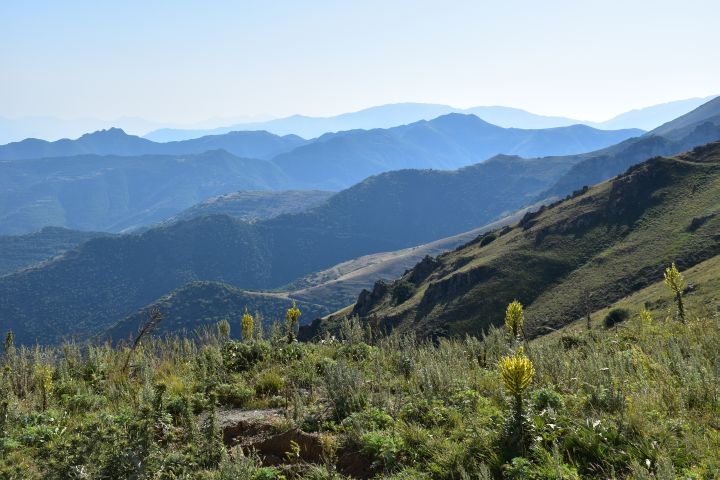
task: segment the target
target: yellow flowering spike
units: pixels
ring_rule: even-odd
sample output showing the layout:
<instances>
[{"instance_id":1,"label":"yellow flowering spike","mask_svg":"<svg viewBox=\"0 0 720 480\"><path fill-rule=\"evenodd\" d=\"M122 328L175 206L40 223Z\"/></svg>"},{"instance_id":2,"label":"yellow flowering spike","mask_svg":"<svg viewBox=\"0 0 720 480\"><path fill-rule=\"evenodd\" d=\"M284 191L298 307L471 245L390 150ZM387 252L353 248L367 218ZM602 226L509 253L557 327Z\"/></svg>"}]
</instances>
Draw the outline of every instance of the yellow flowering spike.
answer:
<instances>
[{"instance_id":1,"label":"yellow flowering spike","mask_svg":"<svg viewBox=\"0 0 720 480\"><path fill-rule=\"evenodd\" d=\"M523 306L519 301L515 300L507 306L505 317L505 324L508 331L514 338L519 338L524 326L524 315Z\"/></svg>"},{"instance_id":2,"label":"yellow flowering spike","mask_svg":"<svg viewBox=\"0 0 720 480\"><path fill-rule=\"evenodd\" d=\"M241 320L242 339L246 341L251 339L253 331L254 325L254 319L252 315L248 311L246 307Z\"/></svg>"},{"instance_id":3,"label":"yellow flowering spike","mask_svg":"<svg viewBox=\"0 0 720 480\"><path fill-rule=\"evenodd\" d=\"M46 411L48 398L52 394L53 388L53 378L52 380L53 371L52 367L44 364L39 364L35 366L35 378L42 397L42 409Z\"/></svg>"},{"instance_id":4,"label":"yellow flowering spike","mask_svg":"<svg viewBox=\"0 0 720 480\"><path fill-rule=\"evenodd\" d=\"M640 312L639 315L641 323L644 326L650 325L652 323L653 317L652 319L652 314L647 309L643 308Z\"/></svg>"},{"instance_id":5,"label":"yellow flowering spike","mask_svg":"<svg viewBox=\"0 0 720 480\"><path fill-rule=\"evenodd\" d=\"M498 368L505 386L509 393L517 398L521 398L523 393L528 389L532 382L535 375L535 370L531 361L524 353L522 346L514 355L502 357L498 364Z\"/></svg>"},{"instance_id":6,"label":"yellow flowering spike","mask_svg":"<svg viewBox=\"0 0 720 480\"><path fill-rule=\"evenodd\" d=\"M666 268L664 272L664 282L675 297L676 304L677 302L678 315L683 322L685 321L685 315L684 306L682 298L682 294L686 287L686 284L683 276L677 268L674 262L673 262L670 267Z\"/></svg>"},{"instance_id":7,"label":"yellow flowering spike","mask_svg":"<svg viewBox=\"0 0 720 480\"><path fill-rule=\"evenodd\" d=\"M682 293L684 290L686 285L685 284L684 278L677 268L675 263L673 262L670 267L666 268L664 272L664 281L667 286L671 289L674 294Z\"/></svg>"},{"instance_id":8,"label":"yellow flowering spike","mask_svg":"<svg viewBox=\"0 0 720 480\"><path fill-rule=\"evenodd\" d=\"M301 315L301 311L297 308L295 300L293 300L292 307L287 310L285 317L287 329L288 337L288 341L291 342L294 338L294 330L299 318Z\"/></svg>"}]
</instances>

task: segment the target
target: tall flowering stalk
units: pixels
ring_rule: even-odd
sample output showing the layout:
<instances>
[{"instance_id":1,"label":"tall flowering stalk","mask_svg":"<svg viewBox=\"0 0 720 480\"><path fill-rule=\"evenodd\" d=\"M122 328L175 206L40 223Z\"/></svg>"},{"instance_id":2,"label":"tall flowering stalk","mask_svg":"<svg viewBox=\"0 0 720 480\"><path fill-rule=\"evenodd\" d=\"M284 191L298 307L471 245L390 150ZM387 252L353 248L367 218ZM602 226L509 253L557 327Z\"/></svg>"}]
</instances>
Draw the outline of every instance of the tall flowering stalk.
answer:
<instances>
[{"instance_id":1,"label":"tall flowering stalk","mask_svg":"<svg viewBox=\"0 0 720 480\"><path fill-rule=\"evenodd\" d=\"M677 304L678 315L683 324L685 321L685 311L682 296L683 292L686 288L686 284L683 276L677 268L674 262L673 262L670 267L666 268L664 272L664 282L671 291L675 297L676 304Z\"/></svg>"}]
</instances>

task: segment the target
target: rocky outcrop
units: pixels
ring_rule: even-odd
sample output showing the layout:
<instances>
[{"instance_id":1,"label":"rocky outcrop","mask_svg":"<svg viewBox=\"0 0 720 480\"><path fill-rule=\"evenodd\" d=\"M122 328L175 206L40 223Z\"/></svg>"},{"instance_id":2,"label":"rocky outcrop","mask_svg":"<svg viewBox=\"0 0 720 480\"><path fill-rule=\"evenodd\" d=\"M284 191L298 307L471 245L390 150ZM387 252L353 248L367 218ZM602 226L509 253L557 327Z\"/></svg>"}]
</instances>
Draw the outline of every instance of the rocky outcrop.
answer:
<instances>
[{"instance_id":1,"label":"rocky outcrop","mask_svg":"<svg viewBox=\"0 0 720 480\"><path fill-rule=\"evenodd\" d=\"M389 287L387 283L381 280L379 280L375 283L372 291L365 289L362 290L358 297L358 299L351 313L351 316L365 317L372 309L389 291Z\"/></svg>"},{"instance_id":2,"label":"rocky outcrop","mask_svg":"<svg viewBox=\"0 0 720 480\"><path fill-rule=\"evenodd\" d=\"M296 428L283 429L285 418L281 410L276 409L260 410L242 410L232 409L218 412L218 421L226 447L240 447L245 454L257 453L265 466L277 466L296 474L311 465L328 461L323 445L321 433L308 433ZM370 459L358 452L345 448L335 452L336 467L339 472L353 478L369 478L375 473Z\"/></svg>"}]
</instances>

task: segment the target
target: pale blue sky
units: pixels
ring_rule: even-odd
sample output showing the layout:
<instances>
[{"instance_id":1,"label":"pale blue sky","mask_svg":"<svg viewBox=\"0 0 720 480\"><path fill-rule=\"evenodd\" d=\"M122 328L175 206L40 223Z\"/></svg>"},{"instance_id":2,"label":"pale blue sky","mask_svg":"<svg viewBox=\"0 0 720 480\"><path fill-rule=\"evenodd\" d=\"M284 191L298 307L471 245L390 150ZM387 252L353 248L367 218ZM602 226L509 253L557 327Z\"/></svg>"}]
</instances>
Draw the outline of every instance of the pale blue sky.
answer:
<instances>
[{"instance_id":1,"label":"pale blue sky","mask_svg":"<svg viewBox=\"0 0 720 480\"><path fill-rule=\"evenodd\" d=\"M513 105L540 113L600 121L628 109L672 100L720 93L720 4L717 0L649 1L557 1L553 0L457 1L388 0L348 1L181 1L72 1L2 0L0 8L0 116L51 115L70 118L136 116L167 122L191 122L213 117L234 117L257 114L289 114L330 115L380 104L408 101L443 103L461 107L480 105Z\"/></svg>"}]
</instances>

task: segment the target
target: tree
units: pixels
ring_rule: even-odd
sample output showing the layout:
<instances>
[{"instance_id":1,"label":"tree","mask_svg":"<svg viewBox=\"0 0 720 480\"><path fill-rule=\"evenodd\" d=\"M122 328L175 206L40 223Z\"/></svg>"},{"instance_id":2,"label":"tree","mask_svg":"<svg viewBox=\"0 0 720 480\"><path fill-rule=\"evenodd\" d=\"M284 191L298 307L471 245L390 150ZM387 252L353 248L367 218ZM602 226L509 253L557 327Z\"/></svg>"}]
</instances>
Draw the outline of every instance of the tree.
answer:
<instances>
[{"instance_id":1,"label":"tree","mask_svg":"<svg viewBox=\"0 0 720 480\"><path fill-rule=\"evenodd\" d=\"M675 300L677 305L678 315L680 319L684 324L685 320L685 312L682 295L686 287L686 284L683 276L676 267L675 262L673 262L670 267L666 268L664 272L664 282L675 296Z\"/></svg>"}]
</instances>

